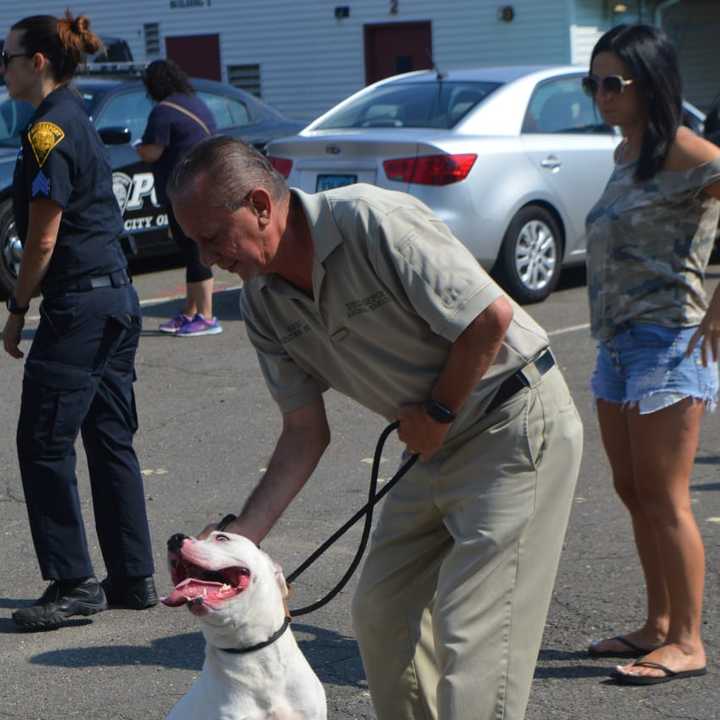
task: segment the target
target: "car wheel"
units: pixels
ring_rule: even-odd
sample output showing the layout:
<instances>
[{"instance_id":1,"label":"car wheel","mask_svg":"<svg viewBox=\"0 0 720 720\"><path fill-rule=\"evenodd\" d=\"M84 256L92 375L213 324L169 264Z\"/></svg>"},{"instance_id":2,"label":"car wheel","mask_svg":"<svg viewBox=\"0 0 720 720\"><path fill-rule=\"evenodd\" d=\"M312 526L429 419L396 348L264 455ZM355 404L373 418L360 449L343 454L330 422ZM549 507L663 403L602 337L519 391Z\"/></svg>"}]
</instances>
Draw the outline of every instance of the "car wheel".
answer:
<instances>
[{"instance_id":1,"label":"car wheel","mask_svg":"<svg viewBox=\"0 0 720 720\"><path fill-rule=\"evenodd\" d=\"M521 209L512 220L505 235L498 260L499 279L511 296L520 303L530 303L542 301L554 290L559 280L562 256L562 240L557 221L549 211L537 205L530 205Z\"/></svg>"},{"instance_id":2,"label":"car wheel","mask_svg":"<svg viewBox=\"0 0 720 720\"><path fill-rule=\"evenodd\" d=\"M22 245L16 229L11 199L0 203L0 294L4 297L11 295L14 290L17 279L22 253Z\"/></svg>"}]
</instances>

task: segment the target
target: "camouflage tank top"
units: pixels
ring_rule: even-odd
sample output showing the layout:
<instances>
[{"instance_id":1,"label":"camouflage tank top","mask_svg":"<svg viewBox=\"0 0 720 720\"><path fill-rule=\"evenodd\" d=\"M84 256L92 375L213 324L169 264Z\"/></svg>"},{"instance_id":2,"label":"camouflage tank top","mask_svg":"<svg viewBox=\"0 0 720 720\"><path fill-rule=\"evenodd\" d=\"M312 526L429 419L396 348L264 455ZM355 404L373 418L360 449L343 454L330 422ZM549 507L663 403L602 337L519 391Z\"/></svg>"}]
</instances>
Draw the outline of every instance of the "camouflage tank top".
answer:
<instances>
[{"instance_id":1,"label":"camouflage tank top","mask_svg":"<svg viewBox=\"0 0 720 720\"><path fill-rule=\"evenodd\" d=\"M610 339L627 322L646 322L672 327L698 326L705 314L707 303L703 285L705 272L714 243L720 216L720 202L702 192L706 186L720 181L720 157L686 171L661 171L648 181L638 182L633 177L636 163L617 164L601 197L587 217L587 264L592 336L600 340Z\"/></svg>"}]
</instances>

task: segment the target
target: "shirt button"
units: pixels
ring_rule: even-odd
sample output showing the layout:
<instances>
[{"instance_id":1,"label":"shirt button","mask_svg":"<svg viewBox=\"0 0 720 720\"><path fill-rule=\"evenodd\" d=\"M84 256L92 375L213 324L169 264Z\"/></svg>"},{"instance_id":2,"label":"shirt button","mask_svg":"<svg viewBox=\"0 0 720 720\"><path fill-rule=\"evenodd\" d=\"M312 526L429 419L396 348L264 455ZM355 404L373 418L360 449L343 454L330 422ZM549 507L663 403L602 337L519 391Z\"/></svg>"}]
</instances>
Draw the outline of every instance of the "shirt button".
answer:
<instances>
[{"instance_id":1,"label":"shirt button","mask_svg":"<svg viewBox=\"0 0 720 720\"><path fill-rule=\"evenodd\" d=\"M331 335L331 339L335 342L341 342L348 336L349 332L347 328L342 328L337 331Z\"/></svg>"}]
</instances>

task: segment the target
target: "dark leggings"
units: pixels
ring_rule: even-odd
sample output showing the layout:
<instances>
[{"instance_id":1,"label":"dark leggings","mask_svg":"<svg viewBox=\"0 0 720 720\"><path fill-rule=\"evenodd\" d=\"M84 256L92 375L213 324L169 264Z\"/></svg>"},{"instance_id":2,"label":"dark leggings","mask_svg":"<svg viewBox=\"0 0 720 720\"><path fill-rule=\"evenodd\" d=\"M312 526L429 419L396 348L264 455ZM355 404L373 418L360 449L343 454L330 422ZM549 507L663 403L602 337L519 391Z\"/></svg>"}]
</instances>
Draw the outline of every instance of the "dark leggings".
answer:
<instances>
[{"instance_id":1,"label":"dark leggings","mask_svg":"<svg viewBox=\"0 0 720 720\"><path fill-rule=\"evenodd\" d=\"M174 239L182 251L185 260L186 268L186 283L194 283L203 281L213 278L212 270L201 262L200 257L199 248L196 242L186 236L177 222L172 210L168 209L169 225Z\"/></svg>"}]
</instances>

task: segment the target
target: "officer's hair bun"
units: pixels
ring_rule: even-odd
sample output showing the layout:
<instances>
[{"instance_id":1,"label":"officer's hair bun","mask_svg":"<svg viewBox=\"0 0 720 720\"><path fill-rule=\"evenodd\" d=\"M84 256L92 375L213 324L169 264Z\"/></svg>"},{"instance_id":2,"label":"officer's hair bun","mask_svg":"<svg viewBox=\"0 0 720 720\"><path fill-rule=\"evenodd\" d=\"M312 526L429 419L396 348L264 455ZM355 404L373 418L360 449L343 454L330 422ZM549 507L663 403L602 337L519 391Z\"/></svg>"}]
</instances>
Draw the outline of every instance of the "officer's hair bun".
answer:
<instances>
[{"instance_id":1,"label":"officer's hair bun","mask_svg":"<svg viewBox=\"0 0 720 720\"><path fill-rule=\"evenodd\" d=\"M69 10L66 10L64 17L58 20L58 33L61 44L65 50L76 62L80 61L82 55L96 53L102 46L102 42L98 36L90 30L90 21L88 17L82 14L74 19Z\"/></svg>"}]
</instances>

